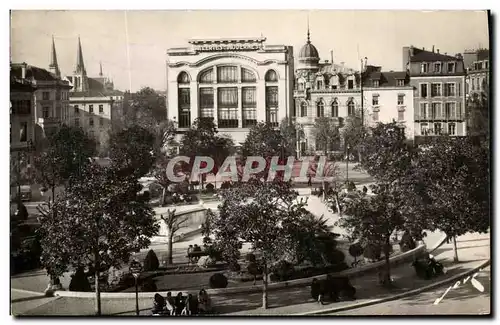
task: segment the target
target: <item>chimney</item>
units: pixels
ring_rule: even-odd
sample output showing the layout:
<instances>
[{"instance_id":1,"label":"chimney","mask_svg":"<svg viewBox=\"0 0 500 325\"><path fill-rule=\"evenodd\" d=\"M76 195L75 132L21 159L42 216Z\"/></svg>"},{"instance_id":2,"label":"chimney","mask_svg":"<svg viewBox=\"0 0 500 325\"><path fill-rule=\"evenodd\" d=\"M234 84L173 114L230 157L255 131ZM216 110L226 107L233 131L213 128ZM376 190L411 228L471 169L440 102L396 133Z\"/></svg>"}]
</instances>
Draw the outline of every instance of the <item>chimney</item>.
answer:
<instances>
[{"instance_id":1,"label":"chimney","mask_svg":"<svg viewBox=\"0 0 500 325\"><path fill-rule=\"evenodd\" d=\"M368 64L367 61L367 57L365 57L364 60L364 64L365 70Z\"/></svg>"},{"instance_id":2,"label":"chimney","mask_svg":"<svg viewBox=\"0 0 500 325\"><path fill-rule=\"evenodd\" d=\"M425 47L423 47L422 50L425 51Z\"/></svg>"},{"instance_id":3,"label":"chimney","mask_svg":"<svg viewBox=\"0 0 500 325\"><path fill-rule=\"evenodd\" d=\"M410 52L409 53L410 57L413 56L414 56L414 47L412 46L410 46Z\"/></svg>"},{"instance_id":4,"label":"chimney","mask_svg":"<svg viewBox=\"0 0 500 325\"><path fill-rule=\"evenodd\" d=\"M328 64L329 62L329 60L325 60L325 64Z\"/></svg>"},{"instance_id":5,"label":"chimney","mask_svg":"<svg viewBox=\"0 0 500 325\"><path fill-rule=\"evenodd\" d=\"M22 80L26 79L26 63L22 63L21 66L21 79L24 79Z\"/></svg>"},{"instance_id":6,"label":"chimney","mask_svg":"<svg viewBox=\"0 0 500 325\"><path fill-rule=\"evenodd\" d=\"M438 48L437 51L438 55L440 52L440 50Z\"/></svg>"},{"instance_id":7,"label":"chimney","mask_svg":"<svg viewBox=\"0 0 500 325\"><path fill-rule=\"evenodd\" d=\"M331 57L331 62L333 66L333 61L334 63L333 58L333 50L330 51Z\"/></svg>"},{"instance_id":8,"label":"chimney","mask_svg":"<svg viewBox=\"0 0 500 325\"><path fill-rule=\"evenodd\" d=\"M432 51L434 54L435 49L434 48L434 44L432 47Z\"/></svg>"}]
</instances>

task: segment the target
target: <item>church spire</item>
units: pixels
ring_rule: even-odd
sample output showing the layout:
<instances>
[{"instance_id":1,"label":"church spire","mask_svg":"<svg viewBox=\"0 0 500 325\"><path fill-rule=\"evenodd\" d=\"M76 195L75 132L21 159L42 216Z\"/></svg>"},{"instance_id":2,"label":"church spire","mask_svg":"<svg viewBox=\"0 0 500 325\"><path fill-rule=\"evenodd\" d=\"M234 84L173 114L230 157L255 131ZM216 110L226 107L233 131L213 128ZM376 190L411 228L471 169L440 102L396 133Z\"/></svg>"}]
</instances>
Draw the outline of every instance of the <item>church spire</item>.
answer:
<instances>
[{"instance_id":1,"label":"church spire","mask_svg":"<svg viewBox=\"0 0 500 325\"><path fill-rule=\"evenodd\" d=\"M56 51L54 38L52 35L52 46L50 62L49 66L49 70L53 73L58 77L60 77L60 71L58 65Z\"/></svg>"},{"instance_id":2,"label":"church spire","mask_svg":"<svg viewBox=\"0 0 500 325\"><path fill-rule=\"evenodd\" d=\"M100 62L100 71L99 76L102 77L103 76L102 67L102 62Z\"/></svg>"},{"instance_id":3,"label":"church spire","mask_svg":"<svg viewBox=\"0 0 500 325\"><path fill-rule=\"evenodd\" d=\"M307 42L308 44L312 43L310 41L310 35L309 20L309 15L307 18Z\"/></svg>"},{"instance_id":4,"label":"church spire","mask_svg":"<svg viewBox=\"0 0 500 325\"><path fill-rule=\"evenodd\" d=\"M80 37L78 37L78 43L77 56L77 60L75 72L79 73L86 74L85 68L84 65L82 49L81 44Z\"/></svg>"}]
</instances>

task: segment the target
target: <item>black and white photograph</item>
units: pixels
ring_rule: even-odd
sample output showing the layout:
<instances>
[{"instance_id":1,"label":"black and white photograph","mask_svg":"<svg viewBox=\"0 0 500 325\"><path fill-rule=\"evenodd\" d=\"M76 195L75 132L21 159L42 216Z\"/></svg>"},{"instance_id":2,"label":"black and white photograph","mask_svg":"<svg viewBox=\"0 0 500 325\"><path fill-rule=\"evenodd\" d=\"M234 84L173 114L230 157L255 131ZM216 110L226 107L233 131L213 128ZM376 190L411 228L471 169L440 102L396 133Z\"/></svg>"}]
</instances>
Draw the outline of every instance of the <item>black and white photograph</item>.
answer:
<instances>
[{"instance_id":1,"label":"black and white photograph","mask_svg":"<svg viewBox=\"0 0 500 325\"><path fill-rule=\"evenodd\" d=\"M12 318L68 316L93 317L99 316L183 319L246 316L326 317L331 316L492 316L491 281L493 174L492 40L494 13L488 10L335 10L329 9L233 10L64 10L55 9L11 9L8 16L10 87L9 199L10 249L9 311Z\"/></svg>"}]
</instances>

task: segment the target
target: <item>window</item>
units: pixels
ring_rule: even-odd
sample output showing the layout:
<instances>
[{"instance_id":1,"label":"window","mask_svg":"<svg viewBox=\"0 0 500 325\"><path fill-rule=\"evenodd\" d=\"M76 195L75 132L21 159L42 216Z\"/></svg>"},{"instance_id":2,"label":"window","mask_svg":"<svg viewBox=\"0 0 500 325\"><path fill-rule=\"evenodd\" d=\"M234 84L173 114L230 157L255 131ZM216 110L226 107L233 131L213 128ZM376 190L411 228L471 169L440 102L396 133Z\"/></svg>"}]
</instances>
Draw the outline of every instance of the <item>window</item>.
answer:
<instances>
[{"instance_id":1,"label":"window","mask_svg":"<svg viewBox=\"0 0 500 325\"><path fill-rule=\"evenodd\" d=\"M405 95L403 94L398 94L397 105L404 105L404 101Z\"/></svg>"},{"instance_id":2,"label":"window","mask_svg":"<svg viewBox=\"0 0 500 325\"><path fill-rule=\"evenodd\" d=\"M93 117L90 117L89 120L89 127L93 127L94 125L94 121Z\"/></svg>"},{"instance_id":3,"label":"window","mask_svg":"<svg viewBox=\"0 0 500 325\"><path fill-rule=\"evenodd\" d=\"M377 121L379 120L379 116L378 112L373 112L372 117L373 121Z\"/></svg>"},{"instance_id":4,"label":"window","mask_svg":"<svg viewBox=\"0 0 500 325\"><path fill-rule=\"evenodd\" d=\"M427 63L422 63L421 66L421 73L427 73Z\"/></svg>"},{"instance_id":5,"label":"window","mask_svg":"<svg viewBox=\"0 0 500 325\"><path fill-rule=\"evenodd\" d=\"M337 100L334 100L334 101L331 106L332 106L332 117L338 117L338 105Z\"/></svg>"},{"instance_id":6,"label":"window","mask_svg":"<svg viewBox=\"0 0 500 325\"><path fill-rule=\"evenodd\" d=\"M243 121L243 127L246 128L251 127L257 124L256 113L256 108L249 107L247 108L243 108L243 118L242 123Z\"/></svg>"},{"instance_id":7,"label":"window","mask_svg":"<svg viewBox=\"0 0 500 325\"><path fill-rule=\"evenodd\" d=\"M58 91L56 91L56 100L61 100L61 93Z\"/></svg>"},{"instance_id":8,"label":"window","mask_svg":"<svg viewBox=\"0 0 500 325\"><path fill-rule=\"evenodd\" d=\"M43 107L42 112L42 117L45 118L49 118L50 114L49 107Z\"/></svg>"},{"instance_id":9,"label":"window","mask_svg":"<svg viewBox=\"0 0 500 325\"><path fill-rule=\"evenodd\" d=\"M81 126L80 125L79 118L75 118L74 121L74 125L77 127Z\"/></svg>"},{"instance_id":10,"label":"window","mask_svg":"<svg viewBox=\"0 0 500 325\"><path fill-rule=\"evenodd\" d=\"M372 83L373 87L379 87L379 80L372 80Z\"/></svg>"},{"instance_id":11,"label":"window","mask_svg":"<svg viewBox=\"0 0 500 325\"><path fill-rule=\"evenodd\" d=\"M405 120L404 115L404 110L400 110L402 111L398 111L398 121L403 121Z\"/></svg>"},{"instance_id":12,"label":"window","mask_svg":"<svg viewBox=\"0 0 500 325\"><path fill-rule=\"evenodd\" d=\"M278 124L278 119L277 115L278 105L278 87L276 86L270 86L266 87L266 121L270 123L277 128ZM271 69L268 73L272 71L275 72Z\"/></svg>"},{"instance_id":13,"label":"window","mask_svg":"<svg viewBox=\"0 0 500 325\"><path fill-rule=\"evenodd\" d=\"M420 106L420 118L423 119L427 119L428 117L428 103L421 103Z\"/></svg>"},{"instance_id":14,"label":"window","mask_svg":"<svg viewBox=\"0 0 500 325\"><path fill-rule=\"evenodd\" d=\"M449 62L447 65L447 71L448 73L452 73L455 72L455 64L453 62Z\"/></svg>"},{"instance_id":15,"label":"window","mask_svg":"<svg viewBox=\"0 0 500 325\"><path fill-rule=\"evenodd\" d=\"M322 80L318 80L317 83L317 89L323 89L323 82Z\"/></svg>"},{"instance_id":16,"label":"window","mask_svg":"<svg viewBox=\"0 0 500 325\"><path fill-rule=\"evenodd\" d=\"M350 79L349 81L348 79L348 89L353 89L354 87L354 80Z\"/></svg>"},{"instance_id":17,"label":"window","mask_svg":"<svg viewBox=\"0 0 500 325\"><path fill-rule=\"evenodd\" d=\"M488 63L490 62L486 61L485 62L485 69L488 69Z\"/></svg>"},{"instance_id":18,"label":"window","mask_svg":"<svg viewBox=\"0 0 500 325\"><path fill-rule=\"evenodd\" d=\"M104 105L99 105L99 113L102 113L100 114L104 113L103 106Z\"/></svg>"},{"instance_id":19,"label":"window","mask_svg":"<svg viewBox=\"0 0 500 325\"><path fill-rule=\"evenodd\" d=\"M190 118L190 89L188 88L179 88L178 91L178 99L179 121L179 127L182 128L186 128L190 127L191 123Z\"/></svg>"},{"instance_id":20,"label":"window","mask_svg":"<svg viewBox=\"0 0 500 325\"><path fill-rule=\"evenodd\" d=\"M189 84L190 82L190 78L188 74L184 71L180 73L178 77L178 83L181 84Z\"/></svg>"},{"instance_id":21,"label":"window","mask_svg":"<svg viewBox=\"0 0 500 325\"><path fill-rule=\"evenodd\" d=\"M306 102L302 102L301 105L301 115L299 116L303 117L306 117L307 115L307 104Z\"/></svg>"},{"instance_id":22,"label":"window","mask_svg":"<svg viewBox=\"0 0 500 325\"><path fill-rule=\"evenodd\" d=\"M28 131L28 123L26 122L20 122L20 142L25 142L27 141Z\"/></svg>"},{"instance_id":23,"label":"window","mask_svg":"<svg viewBox=\"0 0 500 325\"><path fill-rule=\"evenodd\" d=\"M351 99L348 103L348 116L354 116L355 114L355 106L353 101Z\"/></svg>"},{"instance_id":24,"label":"window","mask_svg":"<svg viewBox=\"0 0 500 325\"><path fill-rule=\"evenodd\" d=\"M441 63L434 63L434 72L436 72L440 73L441 71Z\"/></svg>"},{"instance_id":25,"label":"window","mask_svg":"<svg viewBox=\"0 0 500 325\"><path fill-rule=\"evenodd\" d=\"M431 110L431 118L434 119L441 119L442 117L441 107L441 103L432 103Z\"/></svg>"},{"instance_id":26,"label":"window","mask_svg":"<svg viewBox=\"0 0 500 325\"><path fill-rule=\"evenodd\" d=\"M446 83L445 86L445 96L456 96L456 87L455 83Z\"/></svg>"},{"instance_id":27,"label":"window","mask_svg":"<svg viewBox=\"0 0 500 325\"><path fill-rule=\"evenodd\" d=\"M255 74L251 71L245 68L242 68L242 82L247 83L249 83L256 82L256 78Z\"/></svg>"},{"instance_id":28,"label":"window","mask_svg":"<svg viewBox=\"0 0 500 325\"><path fill-rule=\"evenodd\" d=\"M332 88L333 89L337 89L339 84L339 79L338 75L335 75L330 78L330 84Z\"/></svg>"},{"instance_id":29,"label":"window","mask_svg":"<svg viewBox=\"0 0 500 325\"><path fill-rule=\"evenodd\" d=\"M437 135L441 135L442 131L442 124L440 123L434 123L434 134Z\"/></svg>"},{"instance_id":30,"label":"window","mask_svg":"<svg viewBox=\"0 0 500 325\"><path fill-rule=\"evenodd\" d=\"M420 97L423 98L427 98L428 94L428 89L427 84L420 84Z\"/></svg>"},{"instance_id":31,"label":"window","mask_svg":"<svg viewBox=\"0 0 500 325\"><path fill-rule=\"evenodd\" d=\"M90 130L88 133L88 134L90 138L94 138L95 136L95 134L93 130Z\"/></svg>"},{"instance_id":32,"label":"window","mask_svg":"<svg viewBox=\"0 0 500 325\"><path fill-rule=\"evenodd\" d=\"M214 77L213 68L210 68L210 69L201 73L200 78L200 83L213 83L214 79Z\"/></svg>"},{"instance_id":33,"label":"window","mask_svg":"<svg viewBox=\"0 0 500 325\"><path fill-rule=\"evenodd\" d=\"M440 83L432 83L431 86L431 96L434 97L442 96L442 88Z\"/></svg>"},{"instance_id":34,"label":"window","mask_svg":"<svg viewBox=\"0 0 500 325\"><path fill-rule=\"evenodd\" d=\"M79 109L79 106L78 105L74 105L74 112L77 116L80 112Z\"/></svg>"},{"instance_id":35,"label":"window","mask_svg":"<svg viewBox=\"0 0 500 325\"><path fill-rule=\"evenodd\" d=\"M208 118L213 120L214 116L214 92L213 88L200 88L200 118Z\"/></svg>"},{"instance_id":36,"label":"window","mask_svg":"<svg viewBox=\"0 0 500 325\"><path fill-rule=\"evenodd\" d=\"M429 134L429 130L428 125L427 123L421 123L421 135L424 135L425 136Z\"/></svg>"},{"instance_id":37,"label":"window","mask_svg":"<svg viewBox=\"0 0 500 325\"><path fill-rule=\"evenodd\" d=\"M268 82L276 82L278 81L278 77L276 72L274 70L270 70L266 73L265 77L265 81Z\"/></svg>"},{"instance_id":38,"label":"window","mask_svg":"<svg viewBox=\"0 0 500 325\"><path fill-rule=\"evenodd\" d=\"M445 104L445 109L446 119L454 119L456 116L456 103L452 102L449 102Z\"/></svg>"},{"instance_id":39,"label":"window","mask_svg":"<svg viewBox=\"0 0 500 325\"><path fill-rule=\"evenodd\" d=\"M404 86L405 84L405 80L403 79L398 79L397 81L397 85L400 86Z\"/></svg>"},{"instance_id":40,"label":"window","mask_svg":"<svg viewBox=\"0 0 500 325\"><path fill-rule=\"evenodd\" d=\"M190 89L188 88L180 88L179 91L179 99L178 97L179 103L179 107L183 109L189 109L190 107Z\"/></svg>"},{"instance_id":41,"label":"window","mask_svg":"<svg viewBox=\"0 0 500 325\"><path fill-rule=\"evenodd\" d=\"M50 98L50 93L48 92L43 92L42 95L42 99L45 100L49 100Z\"/></svg>"},{"instance_id":42,"label":"window","mask_svg":"<svg viewBox=\"0 0 500 325\"><path fill-rule=\"evenodd\" d=\"M19 115L27 115L31 114L31 101L29 100L19 100L17 101L13 101L12 104L12 114Z\"/></svg>"},{"instance_id":43,"label":"window","mask_svg":"<svg viewBox=\"0 0 500 325\"><path fill-rule=\"evenodd\" d=\"M95 111L93 109L93 105L89 105L89 113L93 113Z\"/></svg>"},{"instance_id":44,"label":"window","mask_svg":"<svg viewBox=\"0 0 500 325\"><path fill-rule=\"evenodd\" d=\"M475 78L471 78L471 88L473 92L475 89Z\"/></svg>"},{"instance_id":45,"label":"window","mask_svg":"<svg viewBox=\"0 0 500 325\"><path fill-rule=\"evenodd\" d=\"M101 116L101 118L99 118L99 124L101 127L104 126L104 120Z\"/></svg>"},{"instance_id":46,"label":"window","mask_svg":"<svg viewBox=\"0 0 500 325\"><path fill-rule=\"evenodd\" d=\"M456 127L455 123L448 123L448 134L451 135L455 135L456 133Z\"/></svg>"},{"instance_id":47,"label":"window","mask_svg":"<svg viewBox=\"0 0 500 325\"><path fill-rule=\"evenodd\" d=\"M217 68L217 82L222 83L236 83L238 80L238 75L237 77L238 71L236 70L238 70L236 66L223 66Z\"/></svg>"},{"instance_id":48,"label":"window","mask_svg":"<svg viewBox=\"0 0 500 325\"><path fill-rule=\"evenodd\" d=\"M225 87L218 89L218 127L223 128L238 128L238 89L235 87Z\"/></svg>"},{"instance_id":49,"label":"window","mask_svg":"<svg viewBox=\"0 0 500 325\"><path fill-rule=\"evenodd\" d=\"M373 94L372 97L372 105L374 106L378 106L379 104L379 95L377 94Z\"/></svg>"},{"instance_id":50,"label":"window","mask_svg":"<svg viewBox=\"0 0 500 325\"><path fill-rule=\"evenodd\" d=\"M252 107L256 107L256 88L254 87L243 87L242 90L242 104L243 108Z\"/></svg>"},{"instance_id":51,"label":"window","mask_svg":"<svg viewBox=\"0 0 500 325\"><path fill-rule=\"evenodd\" d=\"M321 101L317 103L317 117L324 117L324 103Z\"/></svg>"}]
</instances>

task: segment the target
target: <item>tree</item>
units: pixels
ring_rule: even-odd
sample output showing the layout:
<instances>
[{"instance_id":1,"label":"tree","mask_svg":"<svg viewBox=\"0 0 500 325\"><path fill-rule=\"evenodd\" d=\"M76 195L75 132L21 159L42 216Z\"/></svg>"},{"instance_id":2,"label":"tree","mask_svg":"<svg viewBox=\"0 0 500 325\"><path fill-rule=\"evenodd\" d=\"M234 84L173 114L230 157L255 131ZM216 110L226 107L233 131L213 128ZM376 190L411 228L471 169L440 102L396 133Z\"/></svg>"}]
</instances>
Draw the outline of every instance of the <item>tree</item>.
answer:
<instances>
[{"instance_id":1,"label":"tree","mask_svg":"<svg viewBox=\"0 0 500 325\"><path fill-rule=\"evenodd\" d=\"M141 177L148 173L152 167L155 160L154 150L155 138L154 134L149 130L139 126L134 125L117 133L112 134L110 141L110 157L112 161L112 165L126 174L133 173L136 177Z\"/></svg>"},{"instance_id":2,"label":"tree","mask_svg":"<svg viewBox=\"0 0 500 325\"><path fill-rule=\"evenodd\" d=\"M120 171L113 168L102 167L97 164L91 164L84 167L81 172L85 182L76 182L54 201L50 206L49 210L43 214L39 231L41 237L42 255L42 263L48 274L54 277L60 277L64 272L90 264L95 271L96 309L97 315L101 313L99 277L101 271L127 263L131 254L149 246L151 237L157 234L158 226L155 221L152 209L148 206L144 199L137 194L140 189L137 179L134 175L125 175Z\"/></svg>"},{"instance_id":3,"label":"tree","mask_svg":"<svg viewBox=\"0 0 500 325\"><path fill-rule=\"evenodd\" d=\"M293 154L289 147L288 142L289 140L284 137L280 130L276 130L270 123L259 122L251 128L249 133L246 138L242 148L242 153L244 157L253 156L257 156L266 158L276 156L283 157L287 157Z\"/></svg>"},{"instance_id":4,"label":"tree","mask_svg":"<svg viewBox=\"0 0 500 325\"><path fill-rule=\"evenodd\" d=\"M214 159L215 170L211 171L214 172L221 166L227 156L229 156L234 150L234 141L228 136L223 136L219 135L214 123L211 119L200 118L195 121L190 129L186 132L181 141L180 154L190 158L190 163L184 167L189 171L191 170L196 156L206 156ZM203 184L205 173L202 177L202 188Z\"/></svg>"},{"instance_id":5,"label":"tree","mask_svg":"<svg viewBox=\"0 0 500 325\"><path fill-rule=\"evenodd\" d=\"M482 88L486 90L480 94L474 93L471 98L467 101L467 132L468 136L475 137L480 139L486 142L489 142L490 137L489 133L490 125L489 113L490 109L489 100L489 91L488 87L485 83Z\"/></svg>"},{"instance_id":6,"label":"tree","mask_svg":"<svg viewBox=\"0 0 500 325\"><path fill-rule=\"evenodd\" d=\"M378 181L391 183L392 181L403 178L411 167L415 151L411 144L406 140L404 130L395 122L390 123L380 123L375 127L371 129L371 134L363 141L362 150L362 159L360 165L365 170Z\"/></svg>"},{"instance_id":7,"label":"tree","mask_svg":"<svg viewBox=\"0 0 500 325\"><path fill-rule=\"evenodd\" d=\"M252 179L248 182L243 184L239 183L234 187L223 192L223 201L219 207L219 214L210 221L210 227L215 238L215 244L223 253L223 257L233 259L239 256L239 252L234 252L240 248L243 241L252 244L253 250L260 252L263 266L263 308L267 308L267 296L268 268L272 263L280 260L285 256L293 255L296 245L296 231L300 223L308 213L304 206L305 202L297 201L297 193L292 189L290 184L279 181L267 182L262 182L256 179ZM302 232L307 233L308 229L301 228Z\"/></svg>"},{"instance_id":8,"label":"tree","mask_svg":"<svg viewBox=\"0 0 500 325\"><path fill-rule=\"evenodd\" d=\"M344 197L343 204L344 213L337 223L348 232L350 241L358 241L363 244L373 244L382 247L385 257L385 270L383 283L386 285L391 285L389 254L390 256L391 248L390 238L394 231L404 229L405 221L399 205L402 203L398 198L398 192L388 184L379 184L374 186L373 190L376 195L370 196L366 195L360 191L352 194L348 197Z\"/></svg>"},{"instance_id":9,"label":"tree","mask_svg":"<svg viewBox=\"0 0 500 325\"><path fill-rule=\"evenodd\" d=\"M341 136L344 140L344 147L349 146L350 153L357 152L359 160L361 160L362 149L365 145L364 140L368 131L361 116L361 109L358 109L354 116L349 116L346 121L344 125L341 129ZM365 111L365 117L367 112Z\"/></svg>"},{"instance_id":10,"label":"tree","mask_svg":"<svg viewBox=\"0 0 500 325\"><path fill-rule=\"evenodd\" d=\"M434 139L422 149L414 166L414 182L421 190L415 192L427 213L427 224L430 230L438 229L444 232L453 239L454 247L454 260L458 261L456 245L456 237L469 232L486 232L490 225L490 181L489 150L486 145L477 146L473 139L466 137L452 137L442 136Z\"/></svg>"},{"instance_id":11,"label":"tree","mask_svg":"<svg viewBox=\"0 0 500 325\"><path fill-rule=\"evenodd\" d=\"M176 232L183 227L185 227L185 223L190 219L187 215L177 214L175 209L171 210L168 210L166 215L162 215L160 216L167 228L167 236L168 240L167 243L168 247L167 264L173 264L173 239Z\"/></svg>"},{"instance_id":12,"label":"tree","mask_svg":"<svg viewBox=\"0 0 500 325\"><path fill-rule=\"evenodd\" d=\"M334 146L340 139L339 127L331 118L327 117L321 117L316 119L313 129L313 134L316 139L316 143L319 147L323 149L325 157L327 156L330 149L331 151Z\"/></svg>"},{"instance_id":13,"label":"tree","mask_svg":"<svg viewBox=\"0 0 500 325\"><path fill-rule=\"evenodd\" d=\"M301 125L296 123L290 118L285 117L287 118L283 118L279 126L281 135L283 136L285 143L284 145L286 152L297 156L297 145L298 141L304 138L304 134L303 129Z\"/></svg>"}]
</instances>

